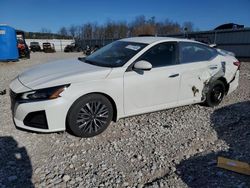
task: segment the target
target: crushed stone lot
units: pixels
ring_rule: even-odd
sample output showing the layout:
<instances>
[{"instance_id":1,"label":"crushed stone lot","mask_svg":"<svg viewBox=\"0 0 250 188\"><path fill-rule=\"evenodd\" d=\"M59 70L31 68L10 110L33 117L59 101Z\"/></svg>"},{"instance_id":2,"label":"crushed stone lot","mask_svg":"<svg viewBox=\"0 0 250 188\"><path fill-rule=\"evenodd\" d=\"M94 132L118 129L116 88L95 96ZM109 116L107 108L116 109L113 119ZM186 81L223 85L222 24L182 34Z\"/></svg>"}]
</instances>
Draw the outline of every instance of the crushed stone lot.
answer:
<instances>
[{"instance_id":1,"label":"crushed stone lot","mask_svg":"<svg viewBox=\"0 0 250 188\"><path fill-rule=\"evenodd\" d=\"M54 60L81 56L81 53L64 53L58 52L53 54L31 53L31 59L7 63L0 63L0 90L7 89L7 95L0 95L0 188L9 187L77 187L89 188L96 187L134 187L138 188L147 187L236 187L241 188L250 187L250 176L229 171L216 167L217 156L222 156L250 163L250 63L244 61L241 66L240 83L238 89L224 99L221 105L215 108L209 108L199 105L191 105L123 119L111 124L105 132L96 137L86 139L73 136L66 132L42 134L17 130L12 121L8 91L8 85L19 73L32 66Z\"/></svg>"}]
</instances>

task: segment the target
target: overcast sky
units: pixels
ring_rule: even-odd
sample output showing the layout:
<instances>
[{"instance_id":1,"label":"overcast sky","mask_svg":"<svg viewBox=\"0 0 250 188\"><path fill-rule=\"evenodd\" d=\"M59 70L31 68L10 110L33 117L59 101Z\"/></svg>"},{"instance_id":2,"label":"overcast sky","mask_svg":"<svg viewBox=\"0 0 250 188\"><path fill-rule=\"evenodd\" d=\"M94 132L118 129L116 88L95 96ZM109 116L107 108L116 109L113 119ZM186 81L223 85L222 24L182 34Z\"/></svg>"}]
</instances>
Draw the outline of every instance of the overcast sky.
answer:
<instances>
[{"instance_id":1,"label":"overcast sky","mask_svg":"<svg viewBox=\"0 0 250 188\"><path fill-rule=\"evenodd\" d=\"M47 28L56 33L62 26L79 25L89 22L94 22L100 24L104 24L107 20L120 21L131 21L137 16L144 15L148 18L155 16L157 21L161 21L167 19L177 22L181 24L186 21L190 21L194 23L195 28L199 28L201 30L208 30L213 29L220 24L232 22L241 24L250 27L250 0L208 0L206 1L198 0L138 0L59 0L0 0L0 24L7 24L16 28L28 31L39 31L43 28Z\"/></svg>"}]
</instances>

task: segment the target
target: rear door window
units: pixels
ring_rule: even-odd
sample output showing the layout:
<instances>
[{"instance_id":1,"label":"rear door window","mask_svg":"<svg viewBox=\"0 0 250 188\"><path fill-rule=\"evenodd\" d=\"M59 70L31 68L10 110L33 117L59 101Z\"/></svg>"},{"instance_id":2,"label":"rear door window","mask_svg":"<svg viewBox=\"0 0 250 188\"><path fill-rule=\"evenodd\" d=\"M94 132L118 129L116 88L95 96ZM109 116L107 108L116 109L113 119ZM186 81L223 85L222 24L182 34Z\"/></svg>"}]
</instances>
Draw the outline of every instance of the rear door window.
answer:
<instances>
[{"instance_id":1,"label":"rear door window","mask_svg":"<svg viewBox=\"0 0 250 188\"><path fill-rule=\"evenodd\" d=\"M215 49L209 47L201 44L189 42L181 42L180 45L180 63L185 64L183 63L188 63L204 61L208 61L216 57L217 53Z\"/></svg>"}]
</instances>

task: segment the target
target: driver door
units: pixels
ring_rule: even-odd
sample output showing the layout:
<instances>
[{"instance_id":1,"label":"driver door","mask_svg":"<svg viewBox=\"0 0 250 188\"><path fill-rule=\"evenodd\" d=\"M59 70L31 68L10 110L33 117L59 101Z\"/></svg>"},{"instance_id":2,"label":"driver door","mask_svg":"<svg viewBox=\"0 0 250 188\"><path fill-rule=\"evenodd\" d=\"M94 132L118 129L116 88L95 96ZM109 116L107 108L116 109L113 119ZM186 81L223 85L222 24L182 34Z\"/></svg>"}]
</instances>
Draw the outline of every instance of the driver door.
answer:
<instances>
[{"instance_id":1,"label":"driver door","mask_svg":"<svg viewBox=\"0 0 250 188\"><path fill-rule=\"evenodd\" d=\"M126 115L131 115L154 111L163 109L175 106L177 103L180 84L180 77L177 67L176 69L177 59L177 44L172 42L164 42L166 43L161 43L154 46L147 51L141 56L135 62L142 60L149 61L152 65L152 69L148 71L137 70L133 69L133 63L124 74L124 110Z\"/></svg>"}]
</instances>

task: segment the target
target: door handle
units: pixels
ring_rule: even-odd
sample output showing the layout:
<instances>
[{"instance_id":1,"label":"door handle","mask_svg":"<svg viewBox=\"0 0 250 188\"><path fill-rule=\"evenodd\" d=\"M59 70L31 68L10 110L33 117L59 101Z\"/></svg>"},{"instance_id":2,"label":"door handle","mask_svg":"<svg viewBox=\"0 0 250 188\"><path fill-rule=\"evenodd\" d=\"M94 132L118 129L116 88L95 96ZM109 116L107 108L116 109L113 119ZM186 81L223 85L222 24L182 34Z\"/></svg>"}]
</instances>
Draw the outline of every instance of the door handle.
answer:
<instances>
[{"instance_id":1,"label":"door handle","mask_svg":"<svg viewBox=\"0 0 250 188\"><path fill-rule=\"evenodd\" d=\"M169 76L169 78L173 78L179 76L178 72L177 74L173 74Z\"/></svg>"},{"instance_id":2,"label":"door handle","mask_svg":"<svg viewBox=\"0 0 250 188\"><path fill-rule=\"evenodd\" d=\"M218 66L210 66L210 68L209 66L210 70L214 70L218 68Z\"/></svg>"}]
</instances>

